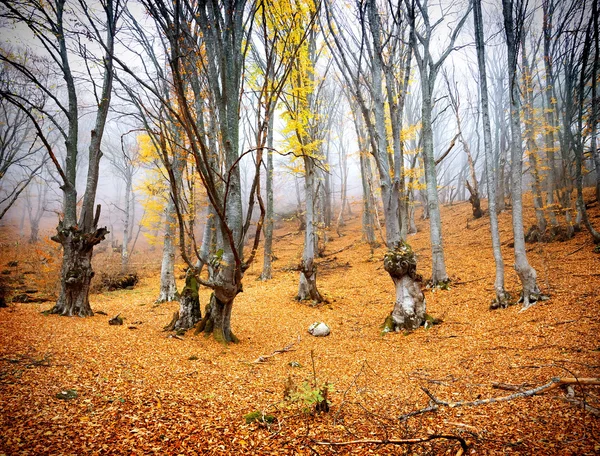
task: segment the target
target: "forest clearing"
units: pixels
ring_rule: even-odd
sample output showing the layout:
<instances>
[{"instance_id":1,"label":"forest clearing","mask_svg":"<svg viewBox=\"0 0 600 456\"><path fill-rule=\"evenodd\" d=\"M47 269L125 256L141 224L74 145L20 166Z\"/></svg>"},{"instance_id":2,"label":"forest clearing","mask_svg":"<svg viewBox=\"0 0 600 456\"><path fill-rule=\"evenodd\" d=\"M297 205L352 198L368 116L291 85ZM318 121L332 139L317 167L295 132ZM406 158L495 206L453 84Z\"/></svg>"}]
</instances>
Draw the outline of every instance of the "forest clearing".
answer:
<instances>
[{"instance_id":1,"label":"forest clearing","mask_svg":"<svg viewBox=\"0 0 600 456\"><path fill-rule=\"evenodd\" d=\"M424 387L441 401L453 402L502 397L547 384L553 377L598 378L600 371L598 255L585 232L565 242L528 244L528 253L538 272L542 291L551 297L521 312L521 305L491 312L493 265L487 216L474 221L468 201L442 208L448 267L452 280L449 290L424 290L428 313L444 322L427 329L381 335L381 325L393 306L390 293L394 286L380 264L385 248L376 249L371 257L369 245L361 241L360 215L355 213L339 238L334 232L319 263L321 289L328 302L313 307L295 300L302 236L295 221L277 222L275 231L273 279L267 282L257 281L260 269L247 270L244 291L237 298L232 327L240 342L226 346L191 331L177 338L162 330L179 304L173 302L155 305L159 271L150 253L140 253L132 259L142 277L136 288L91 295L95 317L67 319L43 313L53 302L13 304L0 311L0 415L2 430L0 454L461 454L460 442L438 438L416 445L354 444L337 448L317 443L359 440L419 439L434 435L460 436L469 446L465 454L597 454L600 445L598 412L600 389L597 385L571 385L555 388L531 397L471 407L444 407L402 419L398 418L430 406ZM48 267L56 272L59 254L52 243L31 247L11 241L11 233L3 232L1 265L13 278L25 274L26 288L55 289ZM330 412L318 414L301 399L284 400L285 389L314 384L313 365L319 384L329 383ZM427 276L429 249L426 221L418 220L419 233L408 239L418 255L418 271ZM500 214L500 227L507 266L512 264L510 210ZM329 337L311 337L306 330L315 321L324 321L332 328ZM108 252L95 256L97 274L119 255ZM518 290L518 280L512 268L507 267L507 291ZM245 416L258 411L273 420L246 423ZM70 400L59 400L56 394L73 389L78 396ZM124 318L124 326L110 326L107 321L118 313ZM588 207L593 221L600 218L597 201ZM200 289L201 307L208 301L209 291ZM289 351L269 355L288 346Z\"/></svg>"}]
</instances>

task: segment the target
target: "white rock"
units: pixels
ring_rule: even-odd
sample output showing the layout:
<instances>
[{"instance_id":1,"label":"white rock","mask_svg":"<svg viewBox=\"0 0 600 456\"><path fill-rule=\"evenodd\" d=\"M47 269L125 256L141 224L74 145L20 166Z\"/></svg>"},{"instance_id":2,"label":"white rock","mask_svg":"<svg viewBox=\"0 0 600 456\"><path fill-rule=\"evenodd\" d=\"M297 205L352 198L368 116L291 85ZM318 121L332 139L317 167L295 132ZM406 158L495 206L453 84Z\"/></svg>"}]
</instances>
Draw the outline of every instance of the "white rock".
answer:
<instances>
[{"instance_id":1,"label":"white rock","mask_svg":"<svg viewBox=\"0 0 600 456\"><path fill-rule=\"evenodd\" d=\"M316 337L321 337L328 336L330 333L330 329L325 323L319 322L315 322L308 328L308 332L312 335Z\"/></svg>"}]
</instances>

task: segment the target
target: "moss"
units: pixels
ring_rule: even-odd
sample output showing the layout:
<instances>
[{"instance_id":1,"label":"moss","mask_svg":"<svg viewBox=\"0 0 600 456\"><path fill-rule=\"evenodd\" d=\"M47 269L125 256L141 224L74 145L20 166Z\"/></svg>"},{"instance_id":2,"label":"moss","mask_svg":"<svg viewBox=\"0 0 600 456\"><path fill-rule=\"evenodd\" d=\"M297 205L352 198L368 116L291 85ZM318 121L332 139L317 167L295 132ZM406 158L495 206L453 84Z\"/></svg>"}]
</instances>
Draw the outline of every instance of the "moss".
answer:
<instances>
[{"instance_id":1,"label":"moss","mask_svg":"<svg viewBox=\"0 0 600 456\"><path fill-rule=\"evenodd\" d=\"M78 392L74 389L67 389L56 394L56 398L58 399L65 400L69 400L74 399L78 397Z\"/></svg>"},{"instance_id":2,"label":"moss","mask_svg":"<svg viewBox=\"0 0 600 456\"><path fill-rule=\"evenodd\" d=\"M416 260L416 256L410 245L403 241L399 241L393 249L389 249L384 255L384 269L389 273L392 278L399 279L406 275L410 276L414 280L420 280L420 276L416 272L417 265Z\"/></svg>"},{"instance_id":3,"label":"moss","mask_svg":"<svg viewBox=\"0 0 600 456\"><path fill-rule=\"evenodd\" d=\"M386 318L384 321L384 323L380 326L381 330L381 335L384 335L389 332L393 332L395 330L395 326L391 312Z\"/></svg>"},{"instance_id":4,"label":"moss","mask_svg":"<svg viewBox=\"0 0 600 456\"><path fill-rule=\"evenodd\" d=\"M273 415L265 414L261 411L255 411L245 415L244 417L246 424L251 424L249 423L257 422L265 424L269 424L274 422L275 418Z\"/></svg>"}]
</instances>

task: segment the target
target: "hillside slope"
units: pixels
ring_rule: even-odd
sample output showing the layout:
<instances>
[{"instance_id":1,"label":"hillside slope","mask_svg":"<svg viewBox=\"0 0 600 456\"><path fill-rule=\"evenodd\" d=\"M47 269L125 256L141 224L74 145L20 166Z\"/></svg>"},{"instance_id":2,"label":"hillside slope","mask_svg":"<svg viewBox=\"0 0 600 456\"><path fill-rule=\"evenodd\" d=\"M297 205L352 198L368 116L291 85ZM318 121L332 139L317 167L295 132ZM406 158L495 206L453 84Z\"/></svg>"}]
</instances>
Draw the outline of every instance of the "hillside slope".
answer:
<instances>
[{"instance_id":1,"label":"hillside slope","mask_svg":"<svg viewBox=\"0 0 600 456\"><path fill-rule=\"evenodd\" d=\"M442 324L410 334L380 334L380 326L394 304L393 283L382 268L383 247L373 253L360 239L360 217L356 214L342 230L342 238L330 231L324 258L319 260L318 284L329 303L316 307L294 301L303 239L292 222L281 222L276 230L274 280L260 283L261 260L249 269L233 311L232 326L241 343L226 347L190 332L178 339L161 330L178 306L177 302L154 306L159 277L155 260L145 253L135 259L144 275L136 289L92 295L91 300L96 316L86 319L41 315L52 303L14 304L0 311L0 454L336 454L461 453L458 442L441 438L410 446L355 444L338 448L315 443L364 439L426 438L433 433L463 437L477 454L596 454L600 449L599 418L581 408L581 399L598 408L600 389L596 386L554 388L533 397L470 407L444 407L398 420L399 416L428 407L430 400L421 387L443 402L469 401L511 395L516 391L493 388L495 382L527 390L547 383L554 377L600 377L600 326L600 258L585 232L566 242L528 245L530 262L537 269L540 288L551 297L522 313L519 306L493 311L487 310L493 295L494 266L487 217L472 221L468 202L442 209L447 268L453 282L449 291L425 290L428 313L443 320ZM329 383L330 413L306 414L306 403L283 401L286 385L301 388L304 381L310 386L316 373L320 383ZM32 280L47 280L52 274L43 271L43 257L51 247L28 248L8 242L4 232L0 266L17 259L22 272L33 268ZM418 270L426 279L431 271L427 222L418 221L419 233L408 239L418 255ZM512 266L510 212L500 215L508 291L517 294L518 282ZM315 321L325 321L333 330L327 338L312 338L306 328ZM274 423L246 423L244 415L257 410L273 416ZM74 388L78 396L70 400L57 399L58 392ZM124 326L109 326L107 320L119 312L125 319ZM598 203L589 207L594 224L600 226ZM257 359L294 343L290 348L259 363ZM209 291L201 290L201 302L208 302ZM99 269L111 260L97 258Z\"/></svg>"}]
</instances>

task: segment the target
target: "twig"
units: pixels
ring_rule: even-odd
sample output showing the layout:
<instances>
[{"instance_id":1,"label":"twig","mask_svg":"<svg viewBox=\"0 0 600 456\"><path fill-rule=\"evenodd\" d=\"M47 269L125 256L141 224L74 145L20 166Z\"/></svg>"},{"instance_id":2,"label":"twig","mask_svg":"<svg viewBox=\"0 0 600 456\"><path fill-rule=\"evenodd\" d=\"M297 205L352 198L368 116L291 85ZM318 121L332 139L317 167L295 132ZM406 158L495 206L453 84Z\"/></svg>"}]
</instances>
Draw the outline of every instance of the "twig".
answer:
<instances>
[{"instance_id":1,"label":"twig","mask_svg":"<svg viewBox=\"0 0 600 456\"><path fill-rule=\"evenodd\" d=\"M428 407L407 413L400 416L397 418L401 421L405 421L409 418L422 414L430 412L437 411L440 407L432 402L431 401Z\"/></svg>"},{"instance_id":2,"label":"twig","mask_svg":"<svg viewBox=\"0 0 600 456\"><path fill-rule=\"evenodd\" d=\"M581 250L588 245L591 241L587 241L578 248L575 250L571 252L566 254L565 257L569 256L575 253L576 253Z\"/></svg>"},{"instance_id":3,"label":"twig","mask_svg":"<svg viewBox=\"0 0 600 456\"><path fill-rule=\"evenodd\" d=\"M480 277L482 278L472 279L470 280L453 282L454 285L458 285L471 283L483 280L484 280L488 277Z\"/></svg>"},{"instance_id":4,"label":"twig","mask_svg":"<svg viewBox=\"0 0 600 456\"><path fill-rule=\"evenodd\" d=\"M296 341L293 341L284 347L280 349L274 351L269 355L263 355L259 356L256 360L252 361L253 364L257 364L266 362L268 359L278 354L293 351L292 348L296 343L300 343L301 338L299 334L298 337Z\"/></svg>"},{"instance_id":5,"label":"twig","mask_svg":"<svg viewBox=\"0 0 600 456\"><path fill-rule=\"evenodd\" d=\"M340 253L344 251L352 248L356 246L356 245L355 241L354 243L348 245L335 251L329 253L325 253L322 257L326 257Z\"/></svg>"},{"instance_id":6,"label":"twig","mask_svg":"<svg viewBox=\"0 0 600 456\"><path fill-rule=\"evenodd\" d=\"M463 452L468 450L468 445L465 439L459 436L442 434L432 434L428 436L420 438L398 439L387 439L383 440L373 439L363 439L339 442L317 441L313 442L317 445L332 446L343 446L367 444L384 445L388 444L397 445L409 445L423 443L433 440L438 439L455 440L459 442L461 446L461 450L457 454L457 456L463 454Z\"/></svg>"},{"instance_id":7,"label":"twig","mask_svg":"<svg viewBox=\"0 0 600 456\"><path fill-rule=\"evenodd\" d=\"M505 390L516 391L523 391L526 386L532 386L527 384L517 385L508 384L504 383L494 382L492 384L492 388Z\"/></svg>"}]
</instances>

